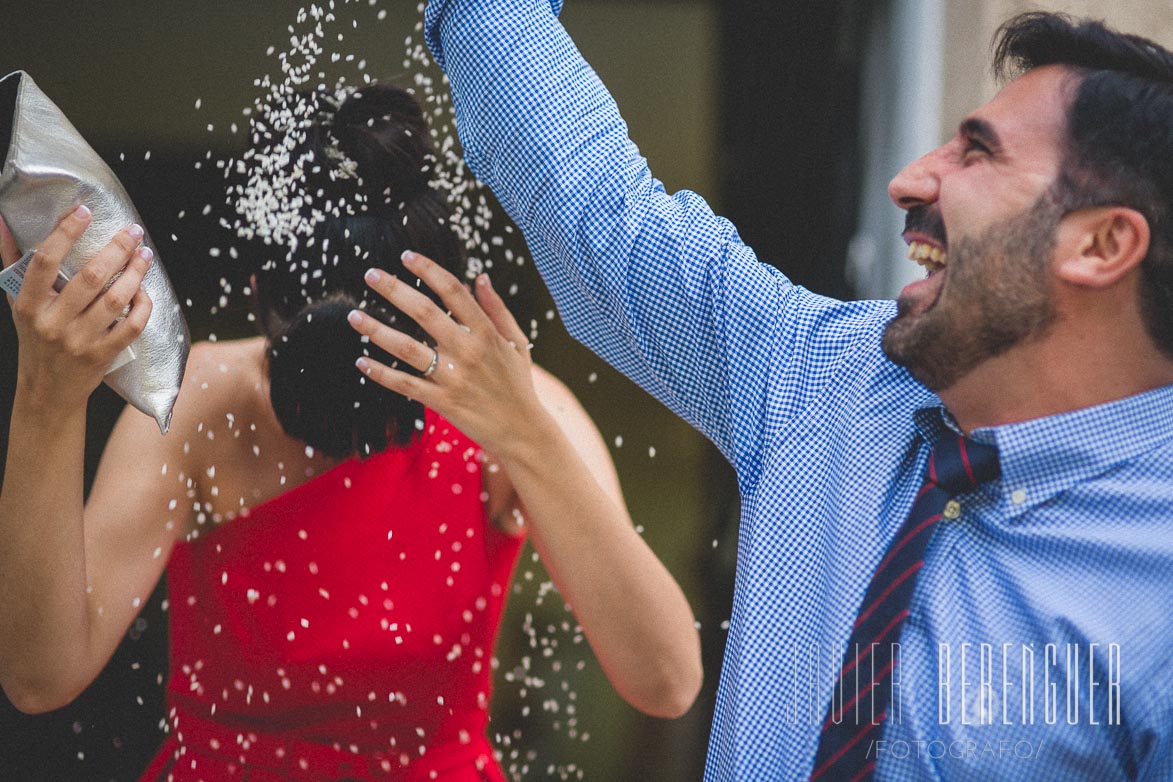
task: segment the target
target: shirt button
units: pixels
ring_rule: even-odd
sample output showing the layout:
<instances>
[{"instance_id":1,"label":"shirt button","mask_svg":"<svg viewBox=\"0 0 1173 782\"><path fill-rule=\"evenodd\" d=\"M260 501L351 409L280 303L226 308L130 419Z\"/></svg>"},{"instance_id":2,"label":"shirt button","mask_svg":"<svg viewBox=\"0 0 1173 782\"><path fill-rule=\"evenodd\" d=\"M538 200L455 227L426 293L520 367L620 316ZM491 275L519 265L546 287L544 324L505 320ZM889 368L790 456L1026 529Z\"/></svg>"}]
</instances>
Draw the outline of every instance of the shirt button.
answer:
<instances>
[{"instance_id":1,"label":"shirt button","mask_svg":"<svg viewBox=\"0 0 1173 782\"><path fill-rule=\"evenodd\" d=\"M1025 502L1027 494L1025 490L1021 489L1017 489L1011 494L1011 499L1014 504L1019 505Z\"/></svg>"},{"instance_id":2,"label":"shirt button","mask_svg":"<svg viewBox=\"0 0 1173 782\"><path fill-rule=\"evenodd\" d=\"M955 500L949 500L946 505L943 511L943 515L946 519L953 520L958 518L961 514L961 505Z\"/></svg>"}]
</instances>

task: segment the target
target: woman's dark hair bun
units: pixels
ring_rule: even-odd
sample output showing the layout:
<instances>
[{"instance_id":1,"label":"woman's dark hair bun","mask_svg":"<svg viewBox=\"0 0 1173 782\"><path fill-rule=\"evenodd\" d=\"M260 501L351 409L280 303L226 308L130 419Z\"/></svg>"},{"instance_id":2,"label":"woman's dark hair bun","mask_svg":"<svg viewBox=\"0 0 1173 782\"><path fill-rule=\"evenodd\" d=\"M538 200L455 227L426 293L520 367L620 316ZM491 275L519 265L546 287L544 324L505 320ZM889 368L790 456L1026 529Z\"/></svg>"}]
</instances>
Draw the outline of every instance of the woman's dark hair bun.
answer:
<instances>
[{"instance_id":1,"label":"woman's dark hair bun","mask_svg":"<svg viewBox=\"0 0 1173 782\"><path fill-rule=\"evenodd\" d=\"M390 366L395 359L360 338L347 322L348 311L357 308L425 343L428 337L412 320L398 313L366 286L362 275L372 266L405 279L412 277L402 266L401 255L408 248L428 256L461 278L466 262L465 246L453 230L447 199L431 185L434 161L427 122L414 96L398 87L376 83L351 93L309 127L290 160L308 159L303 186L309 197L303 218L315 220L312 236L293 249L285 259L267 261L255 272L258 320L269 341L270 399L284 431L331 457L364 456L411 441L424 414L422 405L365 379L353 364L364 352ZM425 286L419 290L438 301Z\"/></svg>"},{"instance_id":2,"label":"woman's dark hair bun","mask_svg":"<svg viewBox=\"0 0 1173 782\"><path fill-rule=\"evenodd\" d=\"M429 136L429 130L421 109L414 97L405 91L382 84L374 84L350 94L335 111L332 122L320 126L323 131L332 136L344 158L353 161L358 174L363 181L363 190L375 197L381 196L384 203L395 207L416 197L428 190L435 163ZM334 151L327 147L327 155Z\"/></svg>"},{"instance_id":3,"label":"woman's dark hair bun","mask_svg":"<svg viewBox=\"0 0 1173 782\"><path fill-rule=\"evenodd\" d=\"M391 445L403 446L410 443L424 417L424 406L387 390L362 376L354 366L358 357L368 355L390 367L396 360L370 343L363 343L347 322L347 314L359 304L346 294L337 294L307 305L282 333L271 340L268 355L271 403L285 432L309 444L329 457L344 458L354 454L365 456L379 452Z\"/></svg>"}]
</instances>

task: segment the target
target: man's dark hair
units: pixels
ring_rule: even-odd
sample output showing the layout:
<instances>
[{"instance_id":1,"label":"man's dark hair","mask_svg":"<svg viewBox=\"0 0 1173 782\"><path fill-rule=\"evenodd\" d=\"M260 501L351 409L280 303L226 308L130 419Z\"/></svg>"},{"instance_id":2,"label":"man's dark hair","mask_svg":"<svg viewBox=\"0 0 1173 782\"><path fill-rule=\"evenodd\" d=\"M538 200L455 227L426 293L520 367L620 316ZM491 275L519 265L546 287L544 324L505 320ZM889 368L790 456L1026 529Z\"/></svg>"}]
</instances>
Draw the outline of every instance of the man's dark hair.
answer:
<instances>
[{"instance_id":1,"label":"man's dark hair","mask_svg":"<svg viewBox=\"0 0 1173 782\"><path fill-rule=\"evenodd\" d=\"M1061 169L1053 194L1066 212L1095 206L1120 205L1135 209L1147 219L1151 233L1150 249L1142 264L1141 313L1150 335L1163 353L1173 358L1173 53L1142 37L1118 32L1097 21L1073 19L1063 14L1032 12L1013 17L1001 27L995 37L994 70L1003 80L1040 66L1057 65L1070 67L1078 81L1067 116L1067 135Z\"/></svg>"}]
</instances>

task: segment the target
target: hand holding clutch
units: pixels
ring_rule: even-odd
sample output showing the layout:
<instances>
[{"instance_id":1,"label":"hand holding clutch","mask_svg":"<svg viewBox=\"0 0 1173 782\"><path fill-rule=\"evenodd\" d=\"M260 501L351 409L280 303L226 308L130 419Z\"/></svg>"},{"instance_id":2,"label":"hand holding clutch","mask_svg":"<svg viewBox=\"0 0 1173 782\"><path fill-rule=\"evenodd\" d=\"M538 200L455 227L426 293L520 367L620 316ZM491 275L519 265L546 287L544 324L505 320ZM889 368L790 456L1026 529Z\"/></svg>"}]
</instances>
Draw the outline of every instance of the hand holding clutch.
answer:
<instances>
[{"instance_id":1,"label":"hand holding clutch","mask_svg":"<svg viewBox=\"0 0 1173 782\"><path fill-rule=\"evenodd\" d=\"M25 262L22 286L12 301L12 314L19 339L18 384L35 404L25 408L49 417L46 423L56 423L72 413L84 412L89 397L131 343L140 336L151 315L152 303L140 285L154 258L151 249L139 245L144 231L138 226L127 227L86 264L84 271L62 286L57 285L60 263L91 224L92 213L83 205L69 214L31 257L21 258L10 234L0 225L0 253L8 274Z\"/></svg>"},{"instance_id":2,"label":"hand holding clutch","mask_svg":"<svg viewBox=\"0 0 1173 782\"><path fill-rule=\"evenodd\" d=\"M92 223L61 262L61 269L71 278L129 225L143 223L118 179L60 111L24 72L18 71L0 79L0 203L0 213L19 247L25 250L39 247L64 217L83 204L92 210ZM140 241L155 257L141 284L154 306L149 322L131 347L136 358L107 375L104 381L133 406L153 417L165 434L183 375L190 343L189 332L176 297L148 233Z\"/></svg>"}]
</instances>

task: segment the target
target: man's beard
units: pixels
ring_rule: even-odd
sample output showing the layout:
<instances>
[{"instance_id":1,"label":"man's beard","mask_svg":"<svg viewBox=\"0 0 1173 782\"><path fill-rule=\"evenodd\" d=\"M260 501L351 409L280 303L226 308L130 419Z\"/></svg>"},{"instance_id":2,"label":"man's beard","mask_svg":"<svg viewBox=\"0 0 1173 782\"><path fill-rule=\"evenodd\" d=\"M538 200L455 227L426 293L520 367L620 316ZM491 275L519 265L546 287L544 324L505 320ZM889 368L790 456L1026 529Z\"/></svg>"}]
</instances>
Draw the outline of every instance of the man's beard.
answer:
<instances>
[{"instance_id":1,"label":"man's beard","mask_svg":"<svg viewBox=\"0 0 1173 782\"><path fill-rule=\"evenodd\" d=\"M1055 231L1063 212L1048 192L1032 208L1009 221L994 225L975 237L959 238L949 244L947 268L939 273L949 275L936 302L920 315L909 313L910 302L898 301L898 316L887 326L881 343L885 354L895 363L906 367L915 378L933 391L946 390L981 363L1034 336L1041 336L1054 318L1054 304L1049 296L1048 268L1054 244Z\"/></svg>"}]
</instances>

